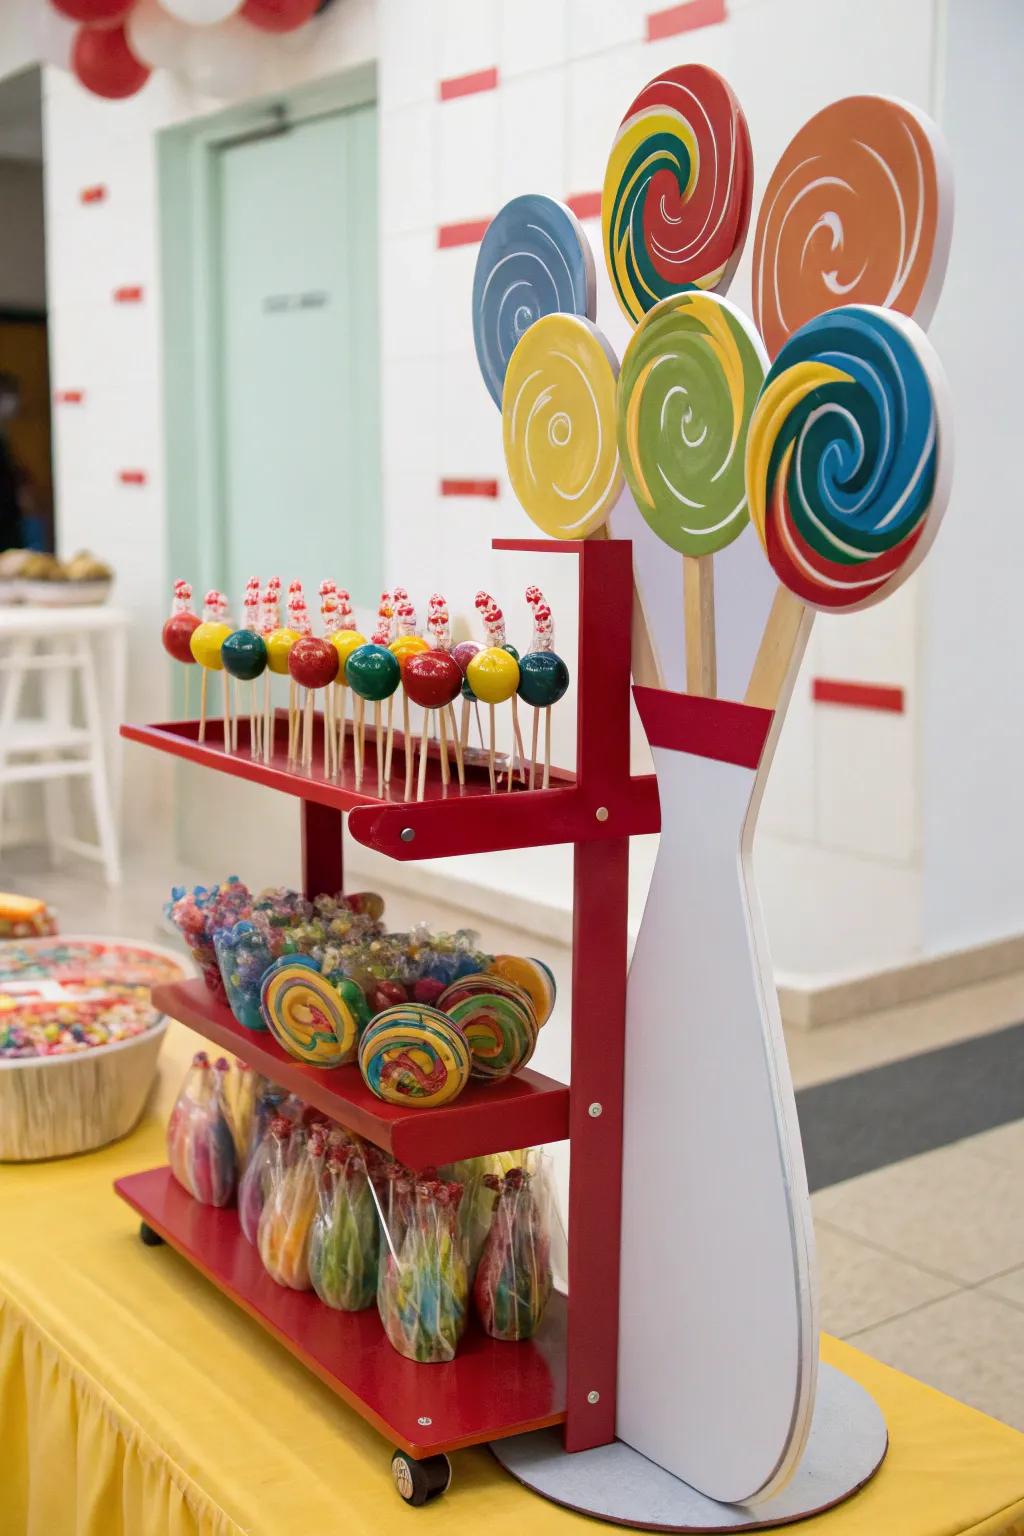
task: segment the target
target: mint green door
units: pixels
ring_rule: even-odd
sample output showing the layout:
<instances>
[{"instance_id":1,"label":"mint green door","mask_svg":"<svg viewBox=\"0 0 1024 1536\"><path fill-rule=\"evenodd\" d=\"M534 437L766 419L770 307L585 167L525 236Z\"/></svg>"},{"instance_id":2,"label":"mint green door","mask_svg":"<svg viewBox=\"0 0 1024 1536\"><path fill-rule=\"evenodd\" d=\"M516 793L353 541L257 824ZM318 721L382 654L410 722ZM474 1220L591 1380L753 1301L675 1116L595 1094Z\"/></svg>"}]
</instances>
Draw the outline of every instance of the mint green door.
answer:
<instances>
[{"instance_id":1,"label":"mint green door","mask_svg":"<svg viewBox=\"0 0 1024 1536\"><path fill-rule=\"evenodd\" d=\"M301 122L282 134L217 147L213 166L214 311L219 332L214 348L221 429L218 458L221 568L236 619L242 590L251 575L303 581L313 625L318 628L317 584L328 575L351 591L354 602L376 606L381 581L377 265L377 152L375 107L362 106Z\"/></svg>"}]
</instances>

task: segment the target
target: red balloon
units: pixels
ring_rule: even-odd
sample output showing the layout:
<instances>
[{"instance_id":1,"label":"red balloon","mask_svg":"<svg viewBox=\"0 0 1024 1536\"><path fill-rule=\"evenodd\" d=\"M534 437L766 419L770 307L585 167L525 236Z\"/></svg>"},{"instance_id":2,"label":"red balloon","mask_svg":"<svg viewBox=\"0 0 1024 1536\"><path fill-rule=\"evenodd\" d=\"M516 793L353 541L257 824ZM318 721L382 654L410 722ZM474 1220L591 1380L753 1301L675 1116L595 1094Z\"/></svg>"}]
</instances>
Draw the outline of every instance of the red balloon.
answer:
<instances>
[{"instance_id":1,"label":"red balloon","mask_svg":"<svg viewBox=\"0 0 1024 1536\"><path fill-rule=\"evenodd\" d=\"M334 681L338 672L338 653L334 646L327 641L318 637L308 636L296 641L289 652L288 661L289 672L294 681L306 688L321 688Z\"/></svg>"},{"instance_id":2,"label":"red balloon","mask_svg":"<svg viewBox=\"0 0 1024 1536\"><path fill-rule=\"evenodd\" d=\"M122 26L112 28L82 27L76 35L72 52L72 69L82 84L93 93L108 99L122 99L136 94L149 78L150 70L138 60L129 46Z\"/></svg>"},{"instance_id":3,"label":"red balloon","mask_svg":"<svg viewBox=\"0 0 1024 1536\"><path fill-rule=\"evenodd\" d=\"M463 680L463 672L450 653L440 650L430 650L408 657L402 672L403 684L410 699L421 707L432 709L444 707L459 696Z\"/></svg>"},{"instance_id":4,"label":"red balloon","mask_svg":"<svg viewBox=\"0 0 1024 1536\"><path fill-rule=\"evenodd\" d=\"M255 26L265 31L277 33L289 32L303 26L317 11L320 0L245 0L238 14Z\"/></svg>"},{"instance_id":5,"label":"red balloon","mask_svg":"<svg viewBox=\"0 0 1024 1536\"><path fill-rule=\"evenodd\" d=\"M202 621L195 613L181 612L170 616L163 626L162 641L165 650L176 661L187 664L195 664L195 659L190 648L191 635Z\"/></svg>"},{"instance_id":6,"label":"red balloon","mask_svg":"<svg viewBox=\"0 0 1024 1536\"><path fill-rule=\"evenodd\" d=\"M117 25L125 19L134 4L134 0L49 0L55 10L72 20L88 26L108 27ZM40 0L45 4L48 0Z\"/></svg>"}]
</instances>

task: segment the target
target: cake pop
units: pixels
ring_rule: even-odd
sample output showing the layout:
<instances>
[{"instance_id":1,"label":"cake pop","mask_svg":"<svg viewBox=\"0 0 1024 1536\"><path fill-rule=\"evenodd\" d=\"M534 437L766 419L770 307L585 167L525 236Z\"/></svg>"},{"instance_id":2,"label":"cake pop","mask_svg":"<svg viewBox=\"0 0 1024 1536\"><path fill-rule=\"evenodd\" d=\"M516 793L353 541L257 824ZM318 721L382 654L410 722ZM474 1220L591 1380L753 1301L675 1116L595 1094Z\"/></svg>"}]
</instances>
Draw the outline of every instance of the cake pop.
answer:
<instances>
[{"instance_id":1,"label":"cake pop","mask_svg":"<svg viewBox=\"0 0 1024 1536\"><path fill-rule=\"evenodd\" d=\"M164 649L173 659L187 666L196 663L190 645L192 633L201 623L192 606L192 589L190 583L179 579L174 584L171 612L163 627L161 638ZM189 672L185 671L185 717L189 715Z\"/></svg>"},{"instance_id":2,"label":"cake pop","mask_svg":"<svg viewBox=\"0 0 1024 1536\"><path fill-rule=\"evenodd\" d=\"M520 674L518 662L505 648L490 646L482 651L469 662L466 677L475 695L489 706L489 771L491 792L496 789L495 754L495 706L514 697L519 684Z\"/></svg>"},{"instance_id":3,"label":"cake pop","mask_svg":"<svg viewBox=\"0 0 1024 1536\"><path fill-rule=\"evenodd\" d=\"M315 690L329 687L337 676L339 664L337 652L330 640L309 634L300 636L291 649L288 660L289 673L293 682L305 688L304 725L301 760L303 767L312 769L313 745L313 695Z\"/></svg>"},{"instance_id":4,"label":"cake pop","mask_svg":"<svg viewBox=\"0 0 1024 1536\"><path fill-rule=\"evenodd\" d=\"M227 637L222 645L222 661L226 672L238 682L250 682L250 756L259 756L260 747L255 685L256 679L265 672L267 665L267 652L265 642L259 631L259 586L257 578L252 578L247 588L243 606L243 626Z\"/></svg>"},{"instance_id":5,"label":"cake pop","mask_svg":"<svg viewBox=\"0 0 1024 1536\"><path fill-rule=\"evenodd\" d=\"M384 755L381 720L381 701L386 698L391 699L400 682L401 672L399 661L389 648L384 637L387 632L378 628L372 641L352 651L346 662L346 681L358 698L357 770L356 788L361 788L364 755L365 701L374 703L377 761L378 796L384 796Z\"/></svg>"},{"instance_id":6,"label":"cake pop","mask_svg":"<svg viewBox=\"0 0 1024 1536\"><path fill-rule=\"evenodd\" d=\"M527 588L527 601L533 608L534 628L530 651L520 659L518 693L523 700L534 708L529 788L534 789L540 715L544 710L545 732L545 755L542 788L548 789L550 780L550 707L563 697L569 685L569 669L553 648L554 633L551 612L538 588Z\"/></svg>"},{"instance_id":7,"label":"cake pop","mask_svg":"<svg viewBox=\"0 0 1024 1536\"><path fill-rule=\"evenodd\" d=\"M200 710L199 743L205 742L206 726L207 681L209 672L223 669L221 650L224 641L231 632L231 628L222 618L221 594L215 589L211 589L205 596L202 622L192 630L189 643L192 656L202 669ZM227 682L225 678L225 751L230 748L229 723L229 707L227 699Z\"/></svg>"},{"instance_id":8,"label":"cake pop","mask_svg":"<svg viewBox=\"0 0 1024 1536\"><path fill-rule=\"evenodd\" d=\"M389 647L398 659L403 674L406 659L412 655L419 654L429 649L428 642L418 633L415 609L403 588L395 588L397 634ZM410 798L414 762L408 692L403 688L402 696L403 716L403 735L406 776L405 799ZM392 737L389 729L386 769L386 776L390 778Z\"/></svg>"},{"instance_id":9,"label":"cake pop","mask_svg":"<svg viewBox=\"0 0 1024 1536\"><path fill-rule=\"evenodd\" d=\"M424 709L424 721L417 792L417 800L424 798L427 752L429 738L431 710L448 708L459 693L463 680L461 670L448 650L436 648L406 657L402 672L403 682L410 699Z\"/></svg>"}]
</instances>

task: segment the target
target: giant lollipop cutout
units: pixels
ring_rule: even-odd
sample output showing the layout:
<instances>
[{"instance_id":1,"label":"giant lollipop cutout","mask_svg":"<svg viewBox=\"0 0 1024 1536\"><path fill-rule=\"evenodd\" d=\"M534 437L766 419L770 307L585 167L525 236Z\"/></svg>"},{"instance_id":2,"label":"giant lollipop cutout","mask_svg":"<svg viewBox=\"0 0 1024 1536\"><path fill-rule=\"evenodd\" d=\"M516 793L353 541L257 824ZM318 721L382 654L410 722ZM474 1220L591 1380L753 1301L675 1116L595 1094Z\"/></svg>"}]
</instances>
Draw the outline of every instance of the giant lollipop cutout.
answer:
<instances>
[{"instance_id":1,"label":"giant lollipop cutout","mask_svg":"<svg viewBox=\"0 0 1024 1536\"><path fill-rule=\"evenodd\" d=\"M813 317L846 304L875 304L898 310L927 327L941 290L950 245L953 205L952 175L945 141L933 121L910 104L881 96L854 96L835 102L811 118L794 136L774 169L760 207L755 234L752 285L753 315L771 358L776 356L789 336Z\"/></svg>"},{"instance_id":2,"label":"giant lollipop cutout","mask_svg":"<svg viewBox=\"0 0 1024 1536\"><path fill-rule=\"evenodd\" d=\"M687 692L714 697L717 688L713 571L713 555L739 535L749 521L743 468L747 430L768 362L756 330L738 308L719 295L694 290L665 299L644 317L627 346L618 383L619 444L625 474L641 513L659 538L683 556Z\"/></svg>"},{"instance_id":3,"label":"giant lollipop cutout","mask_svg":"<svg viewBox=\"0 0 1024 1536\"><path fill-rule=\"evenodd\" d=\"M731 87L713 70L701 64L687 64L665 72L645 86L626 112L610 151L602 196L602 233L607 267L619 305L634 326L657 302L688 287L715 288L727 283L739 259L748 226L752 193L752 154L745 116Z\"/></svg>"},{"instance_id":4,"label":"giant lollipop cutout","mask_svg":"<svg viewBox=\"0 0 1024 1536\"><path fill-rule=\"evenodd\" d=\"M858 610L882 600L914 571L930 548L948 501L952 469L951 420L945 376L936 353L918 324L894 311L851 304L811 320L785 343L769 372L750 425L746 456L746 479L751 519L782 586L771 613L746 696L747 702L774 707L808 608L833 612Z\"/></svg>"},{"instance_id":5,"label":"giant lollipop cutout","mask_svg":"<svg viewBox=\"0 0 1024 1536\"><path fill-rule=\"evenodd\" d=\"M504 379L510 356L523 333L541 316L562 312L596 319L596 274L592 251L579 221L567 206L543 194L528 194L511 199L494 217L483 236L475 269L472 302L474 344L484 382L495 404L501 409Z\"/></svg>"}]
</instances>

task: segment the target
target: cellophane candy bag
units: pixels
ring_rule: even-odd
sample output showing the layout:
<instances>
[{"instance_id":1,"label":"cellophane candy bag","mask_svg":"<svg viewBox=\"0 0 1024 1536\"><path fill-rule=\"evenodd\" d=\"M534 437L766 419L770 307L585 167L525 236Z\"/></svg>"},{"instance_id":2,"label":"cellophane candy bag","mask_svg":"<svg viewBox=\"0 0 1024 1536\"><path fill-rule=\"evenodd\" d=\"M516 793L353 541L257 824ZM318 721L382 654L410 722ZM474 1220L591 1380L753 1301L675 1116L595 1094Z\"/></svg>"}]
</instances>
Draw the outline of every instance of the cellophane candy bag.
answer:
<instances>
[{"instance_id":1,"label":"cellophane candy bag","mask_svg":"<svg viewBox=\"0 0 1024 1536\"><path fill-rule=\"evenodd\" d=\"M238 1205L240 1224L247 1240L256 1245L260 1217L275 1175L282 1161L282 1150L273 1131L274 1120L281 1118L288 1127L300 1118L303 1108L300 1100L261 1078L254 1106L248 1154L238 1187Z\"/></svg>"},{"instance_id":2,"label":"cellophane candy bag","mask_svg":"<svg viewBox=\"0 0 1024 1536\"><path fill-rule=\"evenodd\" d=\"M309 1270L313 1288L324 1304L345 1311L358 1311L372 1305L376 1295L380 1233L376 1207L370 1187L366 1160L357 1144L337 1140L328 1146L325 1170L318 1189L318 1210L310 1239Z\"/></svg>"},{"instance_id":3,"label":"cellophane candy bag","mask_svg":"<svg viewBox=\"0 0 1024 1536\"><path fill-rule=\"evenodd\" d=\"M271 1128L273 1143L267 1178L266 1194L257 1229L257 1245L265 1269L277 1283L298 1290L307 1290L311 1286L308 1262L310 1234L317 1207L317 1186L321 1175L327 1140L319 1126L308 1132L301 1121L294 1126L282 1117L276 1117Z\"/></svg>"},{"instance_id":4,"label":"cellophane candy bag","mask_svg":"<svg viewBox=\"0 0 1024 1536\"><path fill-rule=\"evenodd\" d=\"M495 1201L493 1178L501 1178L512 1168L521 1164L525 1155L517 1151L484 1155L461 1160L439 1170L440 1177L463 1185L463 1195L459 1205L458 1225L465 1251L470 1282L472 1284L491 1224Z\"/></svg>"},{"instance_id":5,"label":"cellophane candy bag","mask_svg":"<svg viewBox=\"0 0 1024 1536\"><path fill-rule=\"evenodd\" d=\"M465 1255L458 1229L458 1212L462 1185L400 1170L394 1179L393 1220L382 1240L377 1296L379 1313L389 1341L400 1354L419 1362L444 1362L453 1359L465 1326L469 1286Z\"/></svg>"},{"instance_id":6,"label":"cellophane candy bag","mask_svg":"<svg viewBox=\"0 0 1024 1536\"><path fill-rule=\"evenodd\" d=\"M513 1168L501 1178L489 1174L487 1181L496 1194L490 1227L474 1281L474 1303L486 1332L499 1340L518 1341L531 1337L541 1322L552 1288L551 1245L552 1194L545 1164L539 1160L533 1173L521 1167Z\"/></svg>"},{"instance_id":7,"label":"cellophane candy bag","mask_svg":"<svg viewBox=\"0 0 1024 1536\"><path fill-rule=\"evenodd\" d=\"M229 1203L234 1193L237 1173L237 1155L224 1101L224 1082L229 1066L223 1058L213 1067L204 1051L194 1057L168 1122L167 1144L170 1166L179 1183L199 1202L221 1207Z\"/></svg>"},{"instance_id":8,"label":"cellophane candy bag","mask_svg":"<svg viewBox=\"0 0 1024 1536\"><path fill-rule=\"evenodd\" d=\"M251 917L251 892L235 875L223 883L209 888L198 886L190 891L183 887L174 887L164 912L182 936L210 991L223 1002L227 1000L215 949L214 936L218 929L230 927L240 920Z\"/></svg>"}]
</instances>

